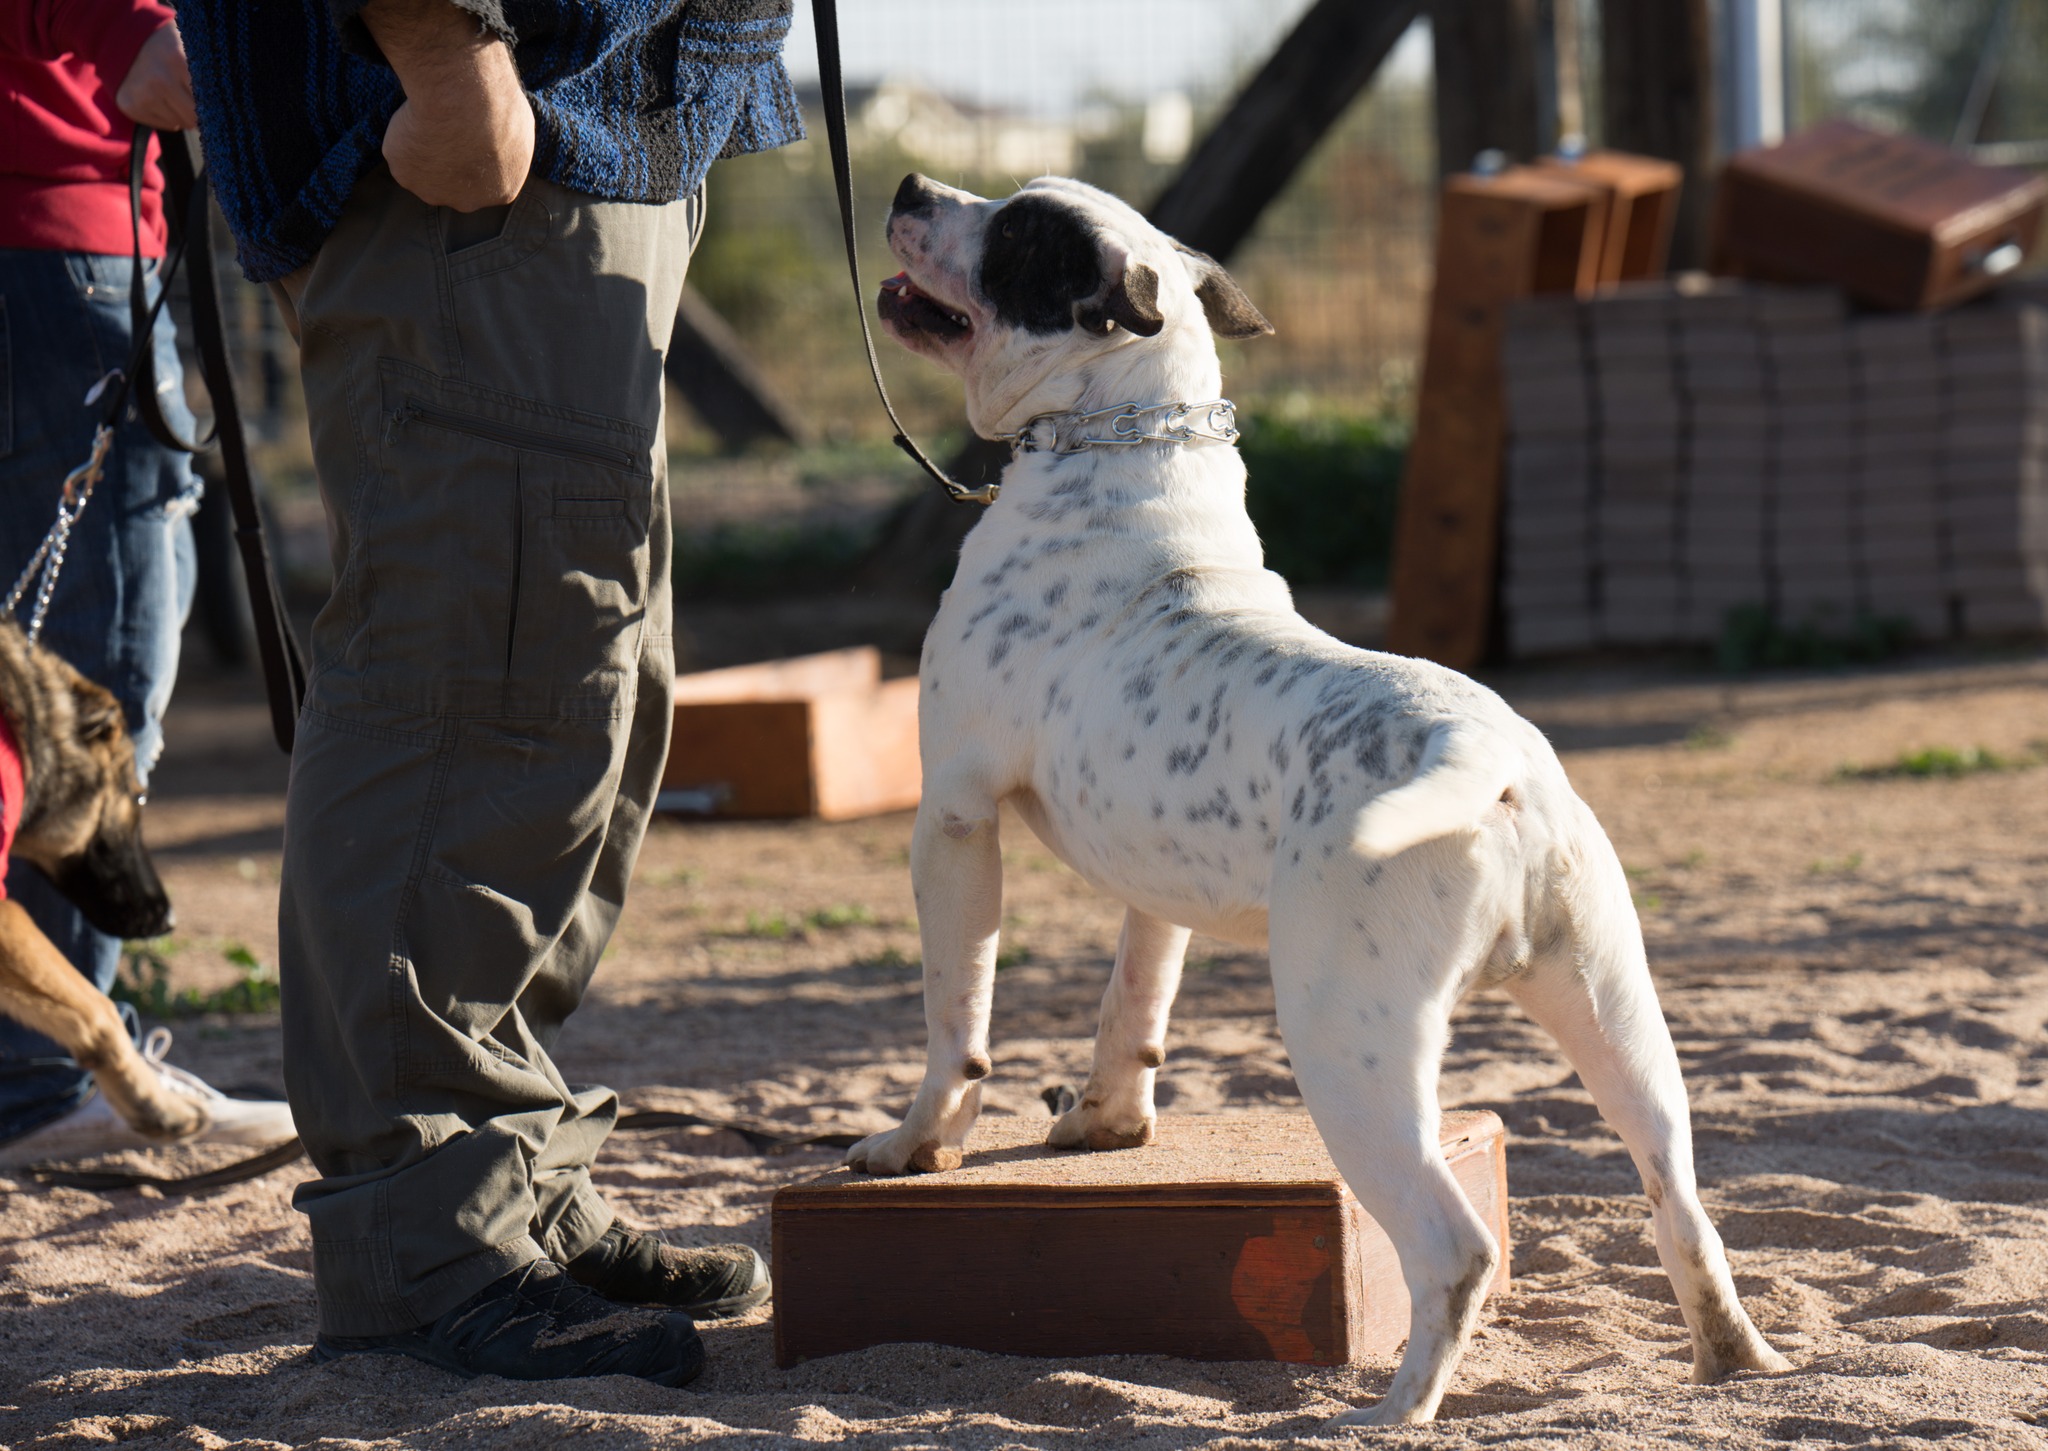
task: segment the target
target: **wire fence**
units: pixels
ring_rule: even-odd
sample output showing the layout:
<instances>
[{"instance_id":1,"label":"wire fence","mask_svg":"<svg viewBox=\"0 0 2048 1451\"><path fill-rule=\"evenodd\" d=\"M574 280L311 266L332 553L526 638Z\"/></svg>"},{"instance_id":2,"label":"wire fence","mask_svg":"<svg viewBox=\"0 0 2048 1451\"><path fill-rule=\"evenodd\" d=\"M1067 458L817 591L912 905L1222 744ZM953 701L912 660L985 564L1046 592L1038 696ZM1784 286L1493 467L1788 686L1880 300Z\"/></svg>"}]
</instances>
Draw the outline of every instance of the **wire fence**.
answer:
<instances>
[{"instance_id":1,"label":"wire fence","mask_svg":"<svg viewBox=\"0 0 2048 1451\"><path fill-rule=\"evenodd\" d=\"M899 179L911 169L985 195L1002 195L1041 172L1075 174L1145 206L1178 174L1206 129L1307 8L1304 0L867 0L844 17L851 127L867 289L896 269L882 242L882 220ZM1381 417L1403 415L1419 358L1430 279L1436 170L1428 25L1419 20L1228 264L1277 329L1276 336L1225 346L1226 388L1250 412ZM825 152L808 3L800 3L788 52L813 139L775 152L720 163L711 174L707 229L690 280L733 326L757 366L825 442L866 447L887 436L862 363ZM1973 140L1991 157L2048 164L2048 0L1786 0L1787 121L1796 127L1839 112L1944 141ZM267 473L287 483L310 481L293 349L261 289L243 288L230 298L238 365ZM884 344L884 367L910 425L943 445L963 427L957 386L937 370ZM1575 15L1585 128L1598 144L1599 0L1550 0ZM685 407L674 410L678 446L714 453L717 435Z\"/></svg>"}]
</instances>

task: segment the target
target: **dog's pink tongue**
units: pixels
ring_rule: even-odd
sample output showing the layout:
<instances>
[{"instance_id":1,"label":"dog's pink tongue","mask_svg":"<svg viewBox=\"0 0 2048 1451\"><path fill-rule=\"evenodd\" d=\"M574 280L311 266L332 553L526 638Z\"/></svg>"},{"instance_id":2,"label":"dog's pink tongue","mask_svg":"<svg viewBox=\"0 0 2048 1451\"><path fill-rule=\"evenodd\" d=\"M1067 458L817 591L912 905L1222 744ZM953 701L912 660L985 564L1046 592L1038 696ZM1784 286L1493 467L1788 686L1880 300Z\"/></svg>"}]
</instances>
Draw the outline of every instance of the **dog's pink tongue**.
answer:
<instances>
[{"instance_id":1,"label":"dog's pink tongue","mask_svg":"<svg viewBox=\"0 0 2048 1451\"><path fill-rule=\"evenodd\" d=\"M911 285L907 272L900 272L897 274L884 280L880 285L886 289L893 290L907 290Z\"/></svg>"}]
</instances>

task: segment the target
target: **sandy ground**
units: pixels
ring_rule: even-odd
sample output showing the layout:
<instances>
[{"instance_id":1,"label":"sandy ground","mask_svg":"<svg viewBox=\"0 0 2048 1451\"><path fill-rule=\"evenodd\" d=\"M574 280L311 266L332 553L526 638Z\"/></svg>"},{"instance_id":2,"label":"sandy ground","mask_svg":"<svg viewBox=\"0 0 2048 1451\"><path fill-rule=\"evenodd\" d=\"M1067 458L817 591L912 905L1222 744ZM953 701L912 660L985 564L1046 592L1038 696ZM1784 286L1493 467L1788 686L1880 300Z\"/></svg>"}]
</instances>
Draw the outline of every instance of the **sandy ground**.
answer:
<instances>
[{"instance_id":1,"label":"sandy ground","mask_svg":"<svg viewBox=\"0 0 2048 1451\"><path fill-rule=\"evenodd\" d=\"M1324 1418L1385 1388L1391 1358L1348 1370L1132 1357L1033 1361L917 1345L774 1368L768 1313L707 1331L712 1368L687 1392L622 1381L520 1385L374 1360L312 1367L308 1241L288 1198L303 1166L192 1199L0 1185L0 1439L11 1445L761 1446L820 1441L872 1447L1215 1447L1293 1444L1477 1447L1486 1444L2048 1446L2048 765L1936 779L1850 779L1840 769L1939 745L2030 761L2048 749L2048 660L2014 657L1745 684L1671 674L1514 675L1501 688L1549 731L1634 875L1654 963L1692 1092L1702 1181L1751 1311L1796 1369L1707 1388L1687 1385L1685 1341L1627 1158L1543 1037L1493 995L1467 1004L1445 1069L1443 1103L1495 1108L1509 1123L1514 1287L1490 1306L1435 1428L1327 1434ZM626 922L561 1053L570 1077L603 1078L636 1098L796 1126L880 1126L914 1089L923 1041L904 816L847 825L661 825L651 836ZM202 680L177 705L150 826L182 915L174 980L212 986L230 979L229 947L273 958L282 764L266 753L259 710ZM1081 1075L1118 913L1013 824L1006 839L1006 968L999 977L992 1111L1043 1116L1038 1089ZM767 1247L769 1194L831 1155L754 1156L726 1132L675 1129L615 1136L598 1178L625 1216L687 1242L736 1237ZM1161 1081L1167 1112L1259 1108L1295 1101L1261 957L1197 939ZM181 1024L175 1057L225 1084L277 1084L276 1022L247 1018Z\"/></svg>"}]
</instances>

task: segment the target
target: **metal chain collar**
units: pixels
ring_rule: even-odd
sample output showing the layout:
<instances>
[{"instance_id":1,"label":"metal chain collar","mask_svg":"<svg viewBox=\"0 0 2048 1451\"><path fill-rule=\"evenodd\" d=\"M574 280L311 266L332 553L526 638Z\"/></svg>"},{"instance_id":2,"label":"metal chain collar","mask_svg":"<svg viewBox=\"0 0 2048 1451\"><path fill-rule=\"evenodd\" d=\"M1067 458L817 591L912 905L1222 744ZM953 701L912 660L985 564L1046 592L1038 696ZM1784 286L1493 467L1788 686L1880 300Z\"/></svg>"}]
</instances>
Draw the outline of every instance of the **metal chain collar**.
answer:
<instances>
[{"instance_id":1,"label":"metal chain collar","mask_svg":"<svg viewBox=\"0 0 2048 1451\"><path fill-rule=\"evenodd\" d=\"M1150 404L1126 403L1085 413L1051 413L1034 416L1014 432L996 435L996 441L1010 444L1014 455L1042 452L1063 456L1101 447L1121 447L1156 442L1188 445L1199 442L1234 444L1239 437L1232 400L1221 399L1195 403L1181 402ZM1105 418L1108 422L1106 435L1096 431Z\"/></svg>"},{"instance_id":2,"label":"metal chain collar","mask_svg":"<svg viewBox=\"0 0 2048 1451\"><path fill-rule=\"evenodd\" d=\"M35 601L25 632L29 643L37 643L64 563L73 526L84 511L103 472L104 463L114 437L113 428L102 423L95 432L90 458L66 476L62 487L57 516L0 607L0 616L11 617L33 583L36 587Z\"/></svg>"}]
</instances>

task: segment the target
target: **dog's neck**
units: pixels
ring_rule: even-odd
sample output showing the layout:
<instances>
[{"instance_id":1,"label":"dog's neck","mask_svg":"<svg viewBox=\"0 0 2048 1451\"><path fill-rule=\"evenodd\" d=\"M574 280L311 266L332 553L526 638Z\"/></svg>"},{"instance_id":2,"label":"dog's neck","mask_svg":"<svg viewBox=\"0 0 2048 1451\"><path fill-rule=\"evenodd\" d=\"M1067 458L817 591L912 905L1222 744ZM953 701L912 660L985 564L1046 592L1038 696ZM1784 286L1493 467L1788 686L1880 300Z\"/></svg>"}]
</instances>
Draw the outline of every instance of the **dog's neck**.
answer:
<instances>
[{"instance_id":1,"label":"dog's neck","mask_svg":"<svg viewBox=\"0 0 2048 1451\"><path fill-rule=\"evenodd\" d=\"M1071 537L1071 566L1088 569L1083 560L1102 560L1096 568L1134 593L1162 574L1185 571L1222 584L1222 597L1265 608L1289 608L1286 585L1266 570L1257 534L1244 506L1246 471L1235 447L1221 443L1149 443L1066 454L1035 452L1020 455L1004 470L1002 498L966 540L961 567L971 578L999 565L1005 555L1054 534ZM1041 414L1086 411L1130 402L1193 401L1217 398L1221 387L1220 365L1207 329L1198 325L1181 330L1174 346L1113 346L1077 360L1070 346L1059 350L1062 371L1047 370L1028 388L983 378L980 400L1006 399L1001 413L976 415L977 431L1009 430ZM1075 607L1081 611L1104 603L1100 595Z\"/></svg>"},{"instance_id":2,"label":"dog's neck","mask_svg":"<svg viewBox=\"0 0 2048 1451\"><path fill-rule=\"evenodd\" d=\"M1145 345L1127 334L1077 365L1068 341L1059 337L1020 352L1001 367L978 372L966 379L966 401L970 425L979 436L991 439L1010 434L1040 415L1083 412L1130 403L1146 406L1161 403L1207 401L1221 396L1221 373L1213 343L1203 328L1184 326L1175 330L1172 346Z\"/></svg>"}]
</instances>

